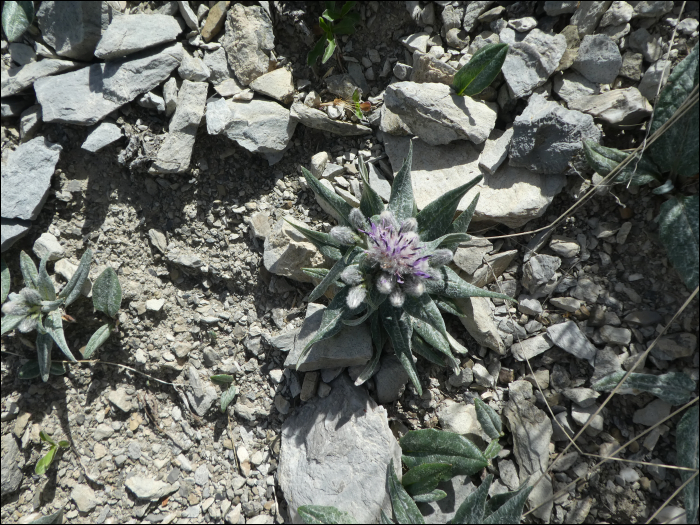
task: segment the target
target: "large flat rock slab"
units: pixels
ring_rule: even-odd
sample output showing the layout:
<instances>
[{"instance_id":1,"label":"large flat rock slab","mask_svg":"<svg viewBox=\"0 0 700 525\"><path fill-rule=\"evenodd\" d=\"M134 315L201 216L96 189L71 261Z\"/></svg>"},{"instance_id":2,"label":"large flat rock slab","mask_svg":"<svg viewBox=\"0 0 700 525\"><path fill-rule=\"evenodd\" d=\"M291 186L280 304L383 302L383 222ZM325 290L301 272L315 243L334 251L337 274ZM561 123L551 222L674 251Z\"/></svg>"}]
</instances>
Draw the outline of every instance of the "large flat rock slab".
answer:
<instances>
[{"instance_id":1,"label":"large flat rock slab","mask_svg":"<svg viewBox=\"0 0 700 525\"><path fill-rule=\"evenodd\" d=\"M378 523L381 508L390 516L391 510L390 500L386 487L387 468L392 458L399 477L401 450L389 427L385 409L374 402L362 387L356 387L344 373L331 383L331 394L325 398L314 398L284 422L278 471L279 482L289 506L289 512L293 523L301 522L296 510L301 505L334 506L349 513L360 523Z\"/></svg>"},{"instance_id":2,"label":"large flat rock slab","mask_svg":"<svg viewBox=\"0 0 700 525\"><path fill-rule=\"evenodd\" d=\"M565 186L565 177L560 175L545 175L512 166L505 161L493 174L483 173L484 179L464 196L457 207L459 211L465 210L478 192L480 196L472 221L480 223L500 223L512 227L518 227L543 214L553 198ZM431 146L420 140L413 140L412 182L417 205L419 210L446 192L464 184L483 172L479 167L479 153L469 142L461 141L443 146ZM408 152L409 138L385 135L385 149L389 157L394 174L398 172Z\"/></svg>"}]
</instances>

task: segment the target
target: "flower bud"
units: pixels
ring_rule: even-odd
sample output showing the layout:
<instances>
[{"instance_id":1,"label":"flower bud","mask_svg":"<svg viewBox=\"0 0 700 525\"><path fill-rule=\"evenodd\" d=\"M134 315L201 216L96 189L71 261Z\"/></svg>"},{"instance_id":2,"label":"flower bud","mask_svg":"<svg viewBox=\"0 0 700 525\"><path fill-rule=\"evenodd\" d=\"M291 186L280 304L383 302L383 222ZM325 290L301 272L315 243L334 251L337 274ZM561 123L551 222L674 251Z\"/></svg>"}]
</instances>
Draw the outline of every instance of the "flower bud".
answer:
<instances>
[{"instance_id":1,"label":"flower bud","mask_svg":"<svg viewBox=\"0 0 700 525\"><path fill-rule=\"evenodd\" d=\"M27 333L35 329L37 325L37 320L35 316L28 316L23 319L18 326L18 330L22 333Z\"/></svg>"},{"instance_id":2,"label":"flower bud","mask_svg":"<svg viewBox=\"0 0 700 525\"><path fill-rule=\"evenodd\" d=\"M31 306L36 306L40 305L42 300L40 294L37 290L30 288L26 287L20 291L20 294L26 303Z\"/></svg>"},{"instance_id":3,"label":"flower bud","mask_svg":"<svg viewBox=\"0 0 700 525\"><path fill-rule=\"evenodd\" d=\"M425 293L425 286L422 279L418 278L414 278L407 281L403 288L406 294L416 297L419 297Z\"/></svg>"},{"instance_id":4,"label":"flower bud","mask_svg":"<svg viewBox=\"0 0 700 525\"><path fill-rule=\"evenodd\" d=\"M416 232L417 230L417 220L414 218L408 218L401 223L401 226L400 231L403 232Z\"/></svg>"},{"instance_id":5,"label":"flower bud","mask_svg":"<svg viewBox=\"0 0 700 525\"><path fill-rule=\"evenodd\" d=\"M359 231L369 231L369 224L366 218L358 208L354 208L349 215L349 221L354 228Z\"/></svg>"},{"instance_id":6,"label":"flower bud","mask_svg":"<svg viewBox=\"0 0 700 525\"><path fill-rule=\"evenodd\" d=\"M453 259L453 254L451 250L447 249L439 249L434 251L429 260L429 265L432 267L439 267L449 263Z\"/></svg>"},{"instance_id":7,"label":"flower bud","mask_svg":"<svg viewBox=\"0 0 700 525\"><path fill-rule=\"evenodd\" d=\"M337 226L332 228L330 232L330 236L337 242L343 245L353 245L357 242L357 237L351 228L344 226Z\"/></svg>"},{"instance_id":8,"label":"flower bud","mask_svg":"<svg viewBox=\"0 0 700 525\"><path fill-rule=\"evenodd\" d=\"M356 265L346 267L341 273L340 277L342 281L346 284L351 285L357 285L361 283L363 279L363 275L362 274Z\"/></svg>"},{"instance_id":9,"label":"flower bud","mask_svg":"<svg viewBox=\"0 0 700 525\"><path fill-rule=\"evenodd\" d=\"M399 307L403 306L404 301L405 297L404 293L397 287L389 296L390 304L395 307Z\"/></svg>"},{"instance_id":10,"label":"flower bud","mask_svg":"<svg viewBox=\"0 0 700 525\"><path fill-rule=\"evenodd\" d=\"M395 286L396 282L396 278L393 274L382 272L379 276L376 281L376 286L378 291L383 294L388 294L392 292Z\"/></svg>"},{"instance_id":11,"label":"flower bud","mask_svg":"<svg viewBox=\"0 0 700 525\"><path fill-rule=\"evenodd\" d=\"M365 287L361 285L352 287L348 293L347 300L347 304L349 308L354 310L360 306L364 299L366 295L367 291Z\"/></svg>"}]
</instances>

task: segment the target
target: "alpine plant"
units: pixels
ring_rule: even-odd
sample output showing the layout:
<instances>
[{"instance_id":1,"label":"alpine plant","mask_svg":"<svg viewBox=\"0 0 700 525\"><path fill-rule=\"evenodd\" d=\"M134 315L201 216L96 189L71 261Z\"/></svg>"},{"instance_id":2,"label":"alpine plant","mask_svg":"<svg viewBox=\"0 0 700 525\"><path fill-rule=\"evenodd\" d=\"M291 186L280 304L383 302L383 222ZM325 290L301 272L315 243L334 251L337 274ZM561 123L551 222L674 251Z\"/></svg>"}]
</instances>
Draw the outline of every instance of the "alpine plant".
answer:
<instances>
[{"instance_id":1,"label":"alpine plant","mask_svg":"<svg viewBox=\"0 0 700 525\"><path fill-rule=\"evenodd\" d=\"M363 190L359 208L354 208L339 196L327 189L307 170L302 168L303 175L319 201L332 211L339 224L327 234L313 231L292 223L324 256L336 262L331 269L304 269L305 273L321 280L308 299L312 302L322 296L333 285L337 292L324 312L320 328L301 353L299 363L303 361L313 344L337 334L344 325L356 326L366 321L370 322L374 354L356 381L358 385L370 378L377 370L382 349L388 337L392 342L395 353L405 368L418 393L422 393L412 353L417 354L436 364L456 369L460 366L451 351L463 354L468 351L448 333L440 311L464 317L456 300L472 297L493 297L513 301L511 297L479 288L463 280L448 265L460 243L471 239L466 233L479 197L478 193L466 210L453 220L462 197L482 179L481 175L438 198L418 213L413 194L410 172L413 148L410 144L407 157L395 178L387 207L369 184L366 165L360 156L359 169L363 182Z\"/></svg>"}]
</instances>

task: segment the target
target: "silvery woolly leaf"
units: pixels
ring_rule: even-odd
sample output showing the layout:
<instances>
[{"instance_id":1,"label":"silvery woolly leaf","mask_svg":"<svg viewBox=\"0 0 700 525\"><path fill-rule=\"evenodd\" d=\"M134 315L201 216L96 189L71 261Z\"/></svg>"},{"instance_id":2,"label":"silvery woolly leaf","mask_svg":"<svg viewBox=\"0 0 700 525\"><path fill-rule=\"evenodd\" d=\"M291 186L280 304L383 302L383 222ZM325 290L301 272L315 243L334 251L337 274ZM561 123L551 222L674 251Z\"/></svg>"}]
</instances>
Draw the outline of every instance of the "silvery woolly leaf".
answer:
<instances>
[{"instance_id":1,"label":"silvery woolly leaf","mask_svg":"<svg viewBox=\"0 0 700 525\"><path fill-rule=\"evenodd\" d=\"M6 264L4 259L0 259L0 272L1 282L0 303L4 303L9 293L10 288L11 284L11 278L10 274L9 269Z\"/></svg>"},{"instance_id":2,"label":"silvery woolly leaf","mask_svg":"<svg viewBox=\"0 0 700 525\"><path fill-rule=\"evenodd\" d=\"M435 350L432 346L428 345L418 333L414 332L412 338L412 352L433 363L443 367L448 366L445 355Z\"/></svg>"},{"instance_id":3,"label":"silvery woolly leaf","mask_svg":"<svg viewBox=\"0 0 700 525\"><path fill-rule=\"evenodd\" d=\"M394 525L394 521L386 514L383 508L380 508L380 523L384 525Z\"/></svg>"},{"instance_id":4,"label":"silvery woolly leaf","mask_svg":"<svg viewBox=\"0 0 700 525\"><path fill-rule=\"evenodd\" d=\"M297 508L297 512L301 518L303 523L308 524L341 524L346 523L353 524L358 522L348 513L340 510L335 507L329 506L305 505Z\"/></svg>"},{"instance_id":5,"label":"silvery woolly leaf","mask_svg":"<svg viewBox=\"0 0 700 525\"><path fill-rule=\"evenodd\" d=\"M308 184L315 194L316 198L319 202L324 201L334 211L333 215L341 226L351 226L348 219L350 213L353 207L342 198L327 188L307 170L302 167L302 173Z\"/></svg>"},{"instance_id":6,"label":"silvery woolly leaf","mask_svg":"<svg viewBox=\"0 0 700 525\"><path fill-rule=\"evenodd\" d=\"M30 525L60 524L63 523L63 509L61 509L55 513L46 516L42 516L31 522L30 521Z\"/></svg>"},{"instance_id":7,"label":"silvery woolly leaf","mask_svg":"<svg viewBox=\"0 0 700 525\"><path fill-rule=\"evenodd\" d=\"M34 5L32 1L8 1L4 2L2 13L2 27L9 42L18 42L22 36L31 24L34 18Z\"/></svg>"},{"instance_id":8,"label":"silvery woolly leaf","mask_svg":"<svg viewBox=\"0 0 700 525\"><path fill-rule=\"evenodd\" d=\"M435 489L432 491L427 493L415 495L413 497L414 501L418 503L427 503L441 500L447 497L447 493L439 489Z\"/></svg>"},{"instance_id":9,"label":"silvery woolly leaf","mask_svg":"<svg viewBox=\"0 0 700 525\"><path fill-rule=\"evenodd\" d=\"M407 492L414 497L420 494L425 494L433 491L437 486L439 482L449 480L451 477L452 465L445 463L424 463L407 471L402 478L402 483Z\"/></svg>"},{"instance_id":10,"label":"silvery woolly leaf","mask_svg":"<svg viewBox=\"0 0 700 525\"><path fill-rule=\"evenodd\" d=\"M102 311L111 317L115 317L121 305L122 292L118 277L113 268L107 267L94 282L93 287L93 305L96 311Z\"/></svg>"},{"instance_id":11,"label":"silvery woolly leaf","mask_svg":"<svg viewBox=\"0 0 700 525\"><path fill-rule=\"evenodd\" d=\"M80 295L83 286L89 274L90 266L92 259L92 251L88 248L84 253L75 272L69 281L59 294L58 297L65 300L65 305L68 306L74 302Z\"/></svg>"},{"instance_id":12,"label":"silvery woolly leaf","mask_svg":"<svg viewBox=\"0 0 700 525\"><path fill-rule=\"evenodd\" d=\"M625 159L627 158L628 154L613 148L604 147L593 141L587 140L583 141L584 151L584 155L589 165L598 173L602 176L606 176ZM641 185L660 180L660 174L658 168L650 160L643 156L632 161L619 171L613 179L613 183L624 183L629 181L631 185Z\"/></svg>"},{"instance_id":13,"label":"silvery woolly leaf","mask_svg":"<svg viewBox=\"0 0 700 525\"><path fill-rule=\"evenodd\" d=\"M46 264L48 260L49 254L46 254L42 259L40 263L36 285L42 299L48 301L52 301L56 300L56 295L54 286L46 270Z\"/></svg>"},{"instance_id":14,"label":"silvery woolly leaf","mask_svg":"<svg viewBox=\"0 0 700 525\"><path fill-rule=\"evenodd\" d=\"M687 410L679 422L676 431L676 448L678 465L696 470L700 467L699 452L700 442L698 433L699 423L699 407L695 405ZM697 523L700 489L700 477L696 476L694 480L687 484L683 490L686 513L687 523ZM679 473L683 482L687 481L694 473L681 470Z\"/></svg>"},{"instance_id":15,"label":"silvery woolly leaf","mask_svg":"<svg viewBox=\"0 0 700 525\"><path fill-rule=\"evenodd\" d=\"M533 487L527 485L525 481L517 491L495 495L486 503L486 512L487 516L483 519L482 523L489 525L494 524L520 523L522 516L523 508Z\"/></svg>"},{"instance_id":16,"label":"silvery woolly leaf","mask_svg":"<svg viewBox=\"0 0 700 525\"><path fill-rule=\"evenodd\" d=\"M422 388L420 384L411 352L410 343L412 335L412 325L407 315L403 314L403 309L394 307L388 302L383 302L379 310L382 324L392 342L396 356L402 364L418 394L422 396Z\"/></svg>"},{"instance_id":17,"label":"silvery woolly leaf","mask_svg":"<svg viewBox=\"0 0 700 525\"><path fill-rule=\"evenodd\" d=\"M468 439L460 435L445 431L441 431L434 429L426 429L427 430L410 431L403 436L399 442L402 449L404 463L409 469L424 463L448 463L453 466L452 475L464 474L471 476L488 465L488 461L478 447Z\"/></svg>"},{"instance_id":18,"label":"silvery woolly leaf","mask_svg":"<svg viewBox=\"0 0 700 525\"><path fill-rule=\"evenodd\" d=\"M689 196L682 196L672 197L661 206L659 216L659 238L666 249L668 258L689 290L697 288L699 280L700 251L699 216L699 199L697 194Z\"/></svg>"},{"instance_id":19,"label":"silvery woolly leaf","mask_svg":"<svg viewBox=\"0 0 700 525\"><path fill-rule=\"evenodd\" d=\"M447 233L458 207L459 203L466 193L482 180L483 176L479 175L469 182L445 193L427 205L420 211L416 217L418 224L418 232L420 237L423 242L431 241Z\"/></svg>"},{"instance_id":20,"label":"silvery woolly leaf","mask_svg":"<svg viewBox=\"0 0 700 525\"><path fill-rule=\"evenodd\" d=\"M489 444L484 451L484 456L489 460L494 458L498 455L502 448L497 440L492 440Z\"/></svg>"},{"instance_id":21,"label":"silvery woolly leaf","mask_svg":"<svg viewBox=\"0 0 700 525\"><path fill-rule=\"evenodd\" d=\"M449 267L444 266L436 270L439 277L425 280L426 288L426 293L441 295L450 298L458 299L472 297L485 297L498 298L518 303L514 299L504 294L489 291L475 286L465 281L460 277Z\"/></svg>"},{"instance_id":22,"label":"silvery woolly leaf","mask_svg":"<svg viewBox=\"0 0 700 525\"><path fill-rule=\"evenodd\" d=\"M631 373L625 382L622 388L632 388L648 392L673 405L680 405L689 401L695 388L695 382L685 374L676 372L671 372L660 375L636 373ZM592 390L607 392L613 390L620 382L627 372L621 371L604 377L591 385Z\"/></svg>"},{"instance_id":23,"label":"silvery woolly leaf","mask_svg":"<svg viewBox=\"0 0 700 525\"><path fill-rule=\"evenodd\" d=\"M474 399L477 418L483 430L492 440L496 440L503 436L501 417L495 412L495 410L481 400L481 399L477 397Z\"/></svg>"},{"instance_id":24,"label":"silvery woolly leaf","mask_svg":"<svg viewBox=\"0 0 700 525\"><path fill-rule=\"evenodd\" d=\"M46 331L70 361L76 361L69 349L64 335L61 312L57 310L54 310L47 315L44 327Z\"/></svg>"},{"instance_id":25,"label":"silvery woolly leaf","mask_svg":"<svg viewBox=\"0 0 700 525\"><path fill-rule=\"evenodd\" d=\"M33 261L30 256L23 251L20 251L20 269L26 286L37 289L38 275L38 271Z\"/></svg>"},{"instance_id":26,"label":"silvery woolly leaf","mask_svg":"<svg viewBox=\"0 0 700 525\"><path fill-rule=\"evenodd\" d=\"M1 324L0 335L3 335L8 332L14 329L25 319L26 315L6 315L2 317Z\"/></svg>"},{"instance_id":27,"label":"silvery woolly leaf","mask_svg":"<svg viewBox=\"0 0 700 525\"><path fill-rule=\"evenodd\" d=\"M467 496L458 509L450 523L459 524L481 524L485 513L486 499L493 480L493 475L489 474L482 482L478 489Z\"/></svg>"},{"instance_id":28,"label":"silvery woolly leaf","mask_svg":"<svg viewBox=\"0 0 700 525\"><path fill-rule=\"evenodd\" d=\"M111 333L113 326L110 322L99 327L92 336L85 347L83 354L83 359L90 359L96 350L100 348L106 341Z\"/></svg>"},{"instance_id":29,"label":"silvery woolly leaf","mask_svg":"<svg viewBox=\"0 0 700 525\"><path fill-rule=\"evenodd\" d=\"M381 214L384 209L384 205L382 199L373 188L369 185L369 176L367 166L361 154L358 161L359 170L363 183L362 194L360 202L360 210L366 218Z\"/></svg>"},{"instance_id":30,"label":"silvery woolly leaf","mask_svg":"<svg viewBox=\"0 0 700 525\"><path fill-rule=\"evenodd\" d=\"M407 156L402 166L395 177L392 185L388 209L393 215L397 222L400 223L413 216L415 205L411 177L412 153L412 142L409 140L409 147Z\"/></svg>"},{"instance_id":31,"label":"silvery woolly leaf","mask_svg":"<svg viewBox=\"0 0 700 525\"><path fill-rule=\"evenodd\" d=\"M392 504L394 516L399 524L419 524L426 523L416 504L399 481L396 475L392 458L387 469L387 483Z\"/></svg>"},{"instance_id":32,"label":"silvery woolly leaf","mask_svg":"<svg viewBox=\"0 0 700 525\"><path fill-rule=\"evenodd\" d=\"M238 393L238 389L235 385L231 385L226 391L222 393L221 398L221 404L220 408L222 413L225 413L228 406L233 401L235 397Z\"/></svg>"},{"instance_id":33,"label":"silvery woolly leaf","mask_svg":"<svg viewBox=\"0 0 700 525\"><path fill-rule=\"evenodd\" d=\"M700 115L696 102L694 106L661 135L649 148L648 152L653 162L665 171L670 171L672 178L679 177L682 182L697 174L699 167L699 149ZM699 81L699 52L697 44L691 51L689 55L678 64L671 73L665 86L660 95L655 107L650 129L652 134L658 130L684 103Z\"/></svg>"},{"instance_id":34,"label":"silvery woolly leaf","mask_svg":"<svg viewBox=\"0 0 700 525\"><path fill-rule=\"evenodd\" d=\"M49 378L52 361L51 353L53 345L53 339L48 333L39 333L36 339L37 359L40 375L43 382L47 382Z\"/></svg>"}]
</instances>

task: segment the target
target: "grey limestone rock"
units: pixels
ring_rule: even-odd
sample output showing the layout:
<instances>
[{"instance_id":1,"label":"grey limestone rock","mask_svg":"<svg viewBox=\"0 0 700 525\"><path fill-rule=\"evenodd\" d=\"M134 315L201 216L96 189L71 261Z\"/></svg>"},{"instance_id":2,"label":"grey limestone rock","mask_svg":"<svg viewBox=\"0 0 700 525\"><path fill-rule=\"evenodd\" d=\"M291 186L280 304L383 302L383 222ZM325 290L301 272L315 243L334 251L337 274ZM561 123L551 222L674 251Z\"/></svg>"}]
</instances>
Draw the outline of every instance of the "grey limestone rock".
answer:
<instances>
[{"instance_id":1,"label":"grey limestone rock","mask_svg":"<svg viewBox=\"0 0 700 525\"><path fill-rule=\"evenodd\" d=\"M2 217L6 219L16 219L33 220L37 218L48 196L52 177L62 149L61 145L52 143L43 137L37 137L22 144L14 151L10 152L4 165L2 171L1 199Z\"/></svg>"},{"instance_id":2,"label":"grey limestone rock","mask_svg":"<svg viewBox=\"0 0 700 525\"><path fill-rule=\"evenodd\" d=\"M659 94L664 87L671 70L671 63L667 60L658 60L645 71L638 88L640 93L647 99L651 101L655 99L658 91Z\"/></svg>"},{"instance_id":3,"label":"grey limestone rock","mask_svg":"<svg viewBox=\"0 0 700 525\"><path fill-rule=\"evenodd\" d=\"M489 173L493 174L503 162L507 158L510 141L513 135L513 128L511 127L504 132L500 130L494 129L490 137L486 142L483 150L479 158L479 166Z\"/></svg>"},{"instance_id":4,"label":"grey limestone rock","mask_svg":"<svg viewBox=\"0 0 700 525\"><path fill-rule=\"evenodd\" d=\"M182 31L180 25L174 17L161 14L130 14L132 15L118 16L114 17L107 29L102 36L94 53L96 57L105 60L109 60L138 52L147 48L174 41Z\"/></svg>"},{"instance_id":5,"label":"grey limestone rock","mask_svg":"<svg viewBox=\"0 0 700 525\"><path fill-rule=\"evenodd\" d=\"M31 222L19 219L7 219L3 217L1 220L0 227L1 237L0 250L3 252L10 248L16 241L28 233L31 226Z\"/></svg>"},{"instance_id":6,"label":"grey limestone rock","mask_svg":"<svg viewBox=\"0 0 700 525\"><path fill-rule=\"evenodd\" d=\"M470 97L458 97L448 85L436 83L419 84L412 82L399 82L389 85L385 93L385 102L387 109L398 115L407 126L426 143L433 146L447 144L456 140L467 139L477 144L485 141L494 127L497 113L495 104L475 100Z\"/></svg>"},{"instance_id":7,"label":"grey limestone rock","mask_svg":"<svg viewBox=\"0 0 700 525\"><path fill-rule=\"evenodd\" d=\"M592 82L577 72L569 70L560 75L555 76L553 80L553 92L563 99L571 109L571 104L576 102L579 98L592 95L597 95L600 91L600 87L598 83Z\"/></svg>"},{"instance_id":8,"label":"grey limestone rock","mask_svg":"<svg viewBox=\"0 0 700 525\"><path fill-rule=\"evenodd\" d=\"M364 94L361 89L349 74L335 74L337 75L332 75L326 78L326 85L329 91L337 96L347 100L350 100L356 90L360 90L360 95Z\"/></svg>"},{"instance_id":9,"label":"grey limestone rock","mask_svg":"<svg viewBox=\"0 0 700 525\"><path fill-rule=\"evenodd\" d=\"M572 67L579 72L590 81L599 83L610 84L617 76L622 66L622 57L618 47L612 39L606 35L598 34L596 35L586 35L583 39L579 48L578 55L574 62Z\"/></svg>"},{"instance_id":10,"label":"grey limestone rock","mask_svg":"<svg viewBox=\"0 0 700 525\"><path fill-rule=\"evenodd\" d=\"M194 82L203 82L207 80L211 74L209 69L203 61L203 60L190 54L188 51L183 51L182 60L178 68L178 74L182 79Z\"/></svg>"},{"instance_id":11,"label":"grey limestone rock","mask_svg":"<svg viewBox=\"0 0 700 525\"><path fill-rule=\"evenodd\" d=\"M161 146L156 159L149 171L154 172L179 173L188 170L198 127L204 114L208 84L201 82L191 82L185 79L179 91L177 107L168 127L169 133Z\"/></svg>"},{"instance_id":12,"label":"grey limestone rock","mask_svg":"<svg viewBox=\"0 0 700 525\"><path fill-rule=\"evenodd\" d=\"M408 382L409 378L407 373L398 358L394 355L384 356L380 359L380 368L374 377L374 382L377 394L377 399L380 404L391 403L398 400L403 390L404 385Z\"/></svg>"},{"instance_id":13,"label":"grey limestone rock","mask_svg":"<svg viewBox=\"0 0 700 525\"><path fill-rule=\"evenodd\" d=\"M7 433L2 438L2 463L1 492L3 497L8 494L12 493L18 489L22 481L23 477L21 469L24 465L24 458L20 451L15 438L12 433Z\"/></svg>"},{"instance_id":14,"label":"grey limestone rock","mask_svg":"<svg viewBox=\"0 0 700 525\"><path fill-rule=\"evenodd\" d=\"M218 99L208 103L207 118L207 130L209 134L223 134L249 151L264 155L271 165L279 161L282 157L298 123L287 108L274 101L255 99L249 102L240 102Z\"/></svg>"},{"instance_id":15,"label":"grey limestone rock","mask_svg":"<svg viewBox=\"0 0 700 525\"><path fill-rule=\"evenodd\" d=\"M109 18L107 2L55 1L44 1L36 14L38 22L44 41L54 49L58 55L77 60L90 61L103 32L109 22Z\"/></svg>"},{"instance_id":16,"label":"grey limestone rock","mask_svg":"<svg viewBox=\"0 0 700 525\"><path fill-rule=\"evenodd\" d=\"M183 48L181 43L177 43L164 48L160 47L149 49L127 57L108 62L104 65L103 86L104 98L112 101L121 105L131 101L139 95L150 91L167 79L172 71L180 65L183 55Z\"/></svg>"},{"instance_id":17,"label":"grey limestone rock","mask_svg":"<svg viewBox=\"0 0 700 525\"><path fill-rule=\"evenodd\" d=\"M101 120L124 104L109 100L104 97L104 71L107 64L99 63L72 72L59 75L41 78L35 82L34 86L37 98L42 107L42 117L45 122L55 122L80 125L91 125Z\"/></svg>"},{"instance_id":18,"label":"grey limestone rock","mask_svg":"<svg viewBox=\"0 0 700 525\"><path fill-rule=\"evenodd\" d=\"M591 365L595 364L597 349L586 337L581 331L574 321L566 321L565 323L557 324L548 327L547 334L553 343L564 350L578 358L587 360Z\"/></svg>"},{"instance_id":19,"label":"grey limestone rock","mask_svg":"<svg viewBox=\"0 0 700 525\"><path fill-rule=\"evenodd\" d=\"M304 322L294 344L294 349L290 351L285 362L285 366L303 372L328 368L335 368L366 364L372 358L373 350L370 332L367 323L356 327L344 326L339 333L332 337L314 344L308 354L301 363L296 365L305 346L313 337L320 326L325 307L315 303L309 303Z\"/></svg>"},{"instance_id":20,"label":"grey limestone rock","mask_svg":"<svg viewBox=\"0 0 700 525\"><path fill-rule=\"evenodd\" d=\"M598 26L601 19L613 2L609 1L585 2L579 2L576 11L572 17L570 23L577 26L580 35L591 35Z\"/></svg>"},{"instance_id":21,"label":"grey limestone rock","mask_svg":"<svg viewBox=\"0 0 700 525\"><path fill-rule=\"evenodd\" d=\"M541 354L553 346L552 345L551 339L541 334L521 341L515 342L511 348L511 351L514 357L519 361L523 361L527 359L531 359L536 356Z\"/></svg>"},{"instance_id":22,"label":"grey limestone rock","mask_svg":"<svg viewBox=\"0 0 700 525\"><path fill-rule=\"evenodd\" d=\"M296 229L286 221L295 222L303 227L307 226L291 216L287 216L278 220L272 228L270 234L265 238L263 262L266 269L272 273L293 279L302 282L312 282L312 278L302 272L301 268L318 267L328 267L322 254Z\"/></svg>"},{"instance_id":23,"label":"grey limestone rock","mask_svg":"<svg viewBox=\"0 0 700 525\"><path fill-rule=\"evenodd\" d=\"M56 261L60 259L64 256L65 250L58 241L56 237L50 233L44 232L34 243L32 252L41 260L45 257L47 257L49 261Z\"/></svg>"},{"instance_id":24,"label":"grey limestone rock","mask_svg":"<svg viewBox=\"0 0 700 525\"><path fill-rule=\"evenodd\" d=\"M137 498L146 500L155 501L175 492L179 489L179 483L171 484L144 476L134 475L126 478L124 484Z\"/></svg>"},{"instance_id":25,"label":"grey limestone rock","mask_svg":"<svg viewBox=\"0 0 700 525\"><path fill-rule=\"evenodd\" d=\"M81 67L80 63L64 60L45 59L36 62L32 62L23 66L2 71L1 76L1 94L3 98L16 94L30 86L39 79Z\"/></svg>"},{"instance_id":26,"label":"grey limestone rock","mask_svg":"<svg viewBox=\"0 0 700 525\"><path fill-rule=\"evenodd\" d=\"M566 38L560 34L550 34L534 28L522 41L511 44L502 69L505 78L515 98L520 98L530 95L534 89L543 85L554 72L559 64L567 48Z\"/></svg>"},{"instance_id":27,"label":"grey limestone rock","mask_svg":"<svg viewBox=\"0 0 700 525\"><path fill-rule=\"evenodd\" d=\"M278 470L279 482L288 503L292 521L299 522L296 507L307 504L334 506L349 513L360 523L373 523L379 521L380 509L391 513L390 499L386 489L386 472L391 459L399 475L401 450L388 425L386 411L371 400L363 388L354 386L346 375L342 374L331 384L332 390L326 398L313 398L283 423L281 447Z\"/></svg>"},{"instance_id":28,"label":"grey limestone rock","mask_svg":"<svg viewBox=\"0 0 700 525\"><path fill-rule=\"evenodd\" d=\"M493 316L489 299L481 297L472 297L456 301L466 316L459 319L473 338L481 345L491 349L501 355L505 355L505 346L498 332Z\"/></svg>"},{"instance_id":29,"label":"grey limestone rock","mask_svg":"<svg viewBox=\"0 0 700 525\"><path fill-rule=\"evenodd\" d=\"M274 35L270 18L260 6L247 6L237 3L229 9L226 24L226 33L222 42L226 52L230 66L240 83L245 87L258 77L270 71L270 61L269 54L274 48Z\"/></svg>"},{"instance_id":30,"label":"grey limestone rock","mask_svg":"<svg viewBox=\"0 0 700 525\"><path fill-rule=\"evenodd\" d=\"M189 371L189 381L192 392L187 392L188 399L192 408L198 416L203 417L218 397L216 389L210 385L205 387L196 369L190 364Z\"/></svg>"},{"instance_id":31,"label":"grey limestone rock","mask_svg":"<svg viewBox=\"0 0 700 525\"><path fill-rule=\"evenodd\" d=\"M261 75L250 83L250 88L259 93L267 96L286 104L290 102L294 93L294 87L293 83L292 72L286 68L282 67L268 73Z\"/></svg>"},{"instance_id":32,"label":"grey limestone rock","mask_svg":"<svg viewBox=\"0 0 700 525\"><path fill-rule=\"evenodd\" d=\"M359 124L331 119L326 113L320 110L309 107L300 102L295 102L291 107L290 115L295 120L310 128L326 131L343 136L350 136L363 135L371 133L372 128Z\"/></svg>"},{"instance_id":33,"label":"grey limestone rock","mask_svg":"<svg viewBox=\"0 0 700 525\"><path fill-rule=\"evenodd\" d=\"M577 111L568 110L538 94L533 94L524 112L516 118L513 126L514 132L509 152L511 165L524 168L544 174L561 174L566 172L571 161L583 154L582 140L600 141L601 132L595 125L592 117Z\"/></svg>"},{"instance_id":34,"label":"grey limestone rock","mask_svg":"<svg viewBox=\"0 0 700 525\"><path fill-rule=\"evenodd\" d=\"M122 129L114 123L108 122L103 122L92 131L90 133L80 148L94 153L118 140L122 137Z\"/></svg>"},{"instance_id":35,"label":"grey limestone rock","mask_svg":"<svg viewBox=\"0 0 700 525\"><path fill-rule=\"evenodd\" d=\"M206 53L203 59L204 65L210 70L209 81L215 86L216 86L227 80L232 79L233 73L228 64L225 49L221 47L213 51Z\"/></svg>"}]
</instances>

